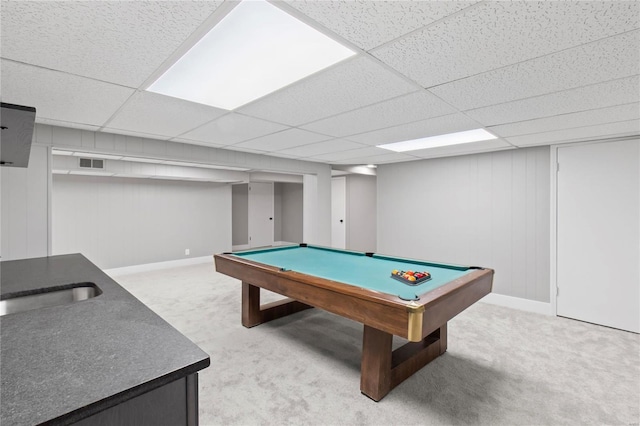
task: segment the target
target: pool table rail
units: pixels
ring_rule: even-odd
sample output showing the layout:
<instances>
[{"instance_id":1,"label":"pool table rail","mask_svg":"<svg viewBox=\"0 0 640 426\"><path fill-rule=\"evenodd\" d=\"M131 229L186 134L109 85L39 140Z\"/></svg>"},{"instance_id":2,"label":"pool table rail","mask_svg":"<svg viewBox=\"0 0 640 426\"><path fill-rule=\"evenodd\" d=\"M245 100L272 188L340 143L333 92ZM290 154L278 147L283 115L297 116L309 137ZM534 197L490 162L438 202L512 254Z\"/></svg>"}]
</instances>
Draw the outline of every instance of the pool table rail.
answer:
<instances>
[{"instance_id":1,"label":"pool table rail","mask_svg":"<svg viewBox=\"0 0 640 426\"><path fill-rule=\"evenodd\" d=\"M274 292L311 306L325 310L408 339L407 326L410 313L406 307L407 303L394 296L308 275L291 270L281 271L280 268L225 254L215 255L216 271L234 277L247 284Z\"/></svg>"},{"instance_id":2,"label":"pool table rail","mask_svg":"<svg viewBox=\"0 0 640 426\"><path fill-rule=\"evenodd\" d=\"M449 320L491 292L494 271L490 269L475 269L461 277L420 296L420 300L408 302L393 295L309 275L291 270L282 270L278 267L267 265L230 254L215 254L216 271L236 278L246 283L266 289L301 302L351 319L414 342L422 340Z\"/></svg>"}]
</instances>

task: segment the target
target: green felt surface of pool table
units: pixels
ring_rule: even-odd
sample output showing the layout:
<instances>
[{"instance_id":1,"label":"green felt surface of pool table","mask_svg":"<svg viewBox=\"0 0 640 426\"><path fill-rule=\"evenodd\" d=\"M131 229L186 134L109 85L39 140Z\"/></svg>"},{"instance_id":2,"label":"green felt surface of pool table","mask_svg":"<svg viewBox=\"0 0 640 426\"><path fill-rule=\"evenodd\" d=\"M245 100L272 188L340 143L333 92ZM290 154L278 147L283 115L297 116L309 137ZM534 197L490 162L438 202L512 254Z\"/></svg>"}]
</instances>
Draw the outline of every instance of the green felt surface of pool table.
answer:
<instances>
[{"instance_id":1,"label":"green felt surface of pool table","mask_svg":"<svg viewBox=\"0 0 640 426\"><path fill-rule=\"evenodd\" d=\"M335 281L397 296L405 300L417 300L424 294L463 276L473 270L468 267L462 266L447 265L379 255L367 256L365 253L311 246L285 246L232 253L234 255L249 260ZM430 272L432 279L417 285L409 285L391 278L391 272L395 269L401 270L424 271Z\"/></svg>"}]
</instances>

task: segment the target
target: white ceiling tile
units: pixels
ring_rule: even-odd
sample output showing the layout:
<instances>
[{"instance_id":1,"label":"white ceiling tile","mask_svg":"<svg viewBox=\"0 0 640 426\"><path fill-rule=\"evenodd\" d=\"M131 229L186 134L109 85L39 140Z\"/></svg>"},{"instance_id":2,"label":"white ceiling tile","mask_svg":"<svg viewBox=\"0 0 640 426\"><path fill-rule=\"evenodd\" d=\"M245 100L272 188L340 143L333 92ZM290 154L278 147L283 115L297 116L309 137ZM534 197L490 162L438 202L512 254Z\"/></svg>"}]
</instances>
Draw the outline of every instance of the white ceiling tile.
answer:
<instances>
[{"instance_id":1,"label":"white ceiling tile","mask_svg":"<svg viewBox=\"0 0 640 426\"><path fill-rule=\"evenodd\" d=\"M349 140L370 145L375 145L403 141L473 129L481 127L478 123L462 114L457 113L429 119L398 126L357 135L349 137Z\"/></svg>"},{"instance_id":2,"label":"white ceiling tile","mask_svg":"<svg viewBox=\"0 0 640 426\"><path fill-rule=\"evenodd\" d=\"M273 156L282 158L295 159L300 159L300 157L298 156L293 155L285 154L281 151L279 152L277 152L269 153L269 156ZM308 159L304 159L305 161Z\"/></svg>"},{"instance_id":3,"label":"white ceiling tile","mask_svg":"<svg viewBox=\"0 0 640 426\"><path fill-rule=\"evenodd\" d=\"M127 130L137 132L162 135L169 137L174 137L214 119L226 113L227 111L204 105L190 102L150 92L142 91L136 93L123 107L108 124L109 128Z\"/></svg>"},{"instance_id":4,"label":"white ceiling tile","mask_svg":"<svg viewBox=\"0 0 640 426\"><path fill-rule=\"evenodd\" d=\"M511 143L519 147L554 144L587 140L635 135L640 135L640 119L620 122L560 130L549 132L511 137L506 139Z\"/></svg>"},{"instance_id":5,"label":"white ceiling tile","mask_svg":"<svg viewBox=\"0 0 640 426\"><path fill-rule=\"evenodd\" d=\"M133 94L135 90L111 84L59 72L17 63L10 61L2 60L0 65L1 71L1 90L3 102L35 107L37 120L48 119L83 125L100 126Z\"/></svg>"},{"instance_id":6,"label":"white ceiling tile","mask_svg":"<svg viewBox=\"0 0 640 426\"><path fill-rule=\"evenodd\" d=\"M636 102L640 101L640 76L626 78L612 81L525 99L467 111L466 114L487 126L510 123L600 108Z\"/></svg>"},{"instance_id":7,"label":"white ceiling tile","mask_svg":"<svg viewBox=\"0 0 640 426\"><path fill-rule=\"evenodd\" d=\"M305 158L304 161L314 162L319 163L325 164L327 162L324 160L319 158L309 157L310 158Z\"/></svg>"},{"instance_id":8,"label":"white ceiling tile","mask_svg":"<svg viewBox=\"0 0 640 426\"><path fill-rule=\"evenodd\" d=\"M133 87L140 86L203 22L223 1L211 0L202 2L178 1L100 1L2 2L2 57Z\"/></svg>"},{"instance_id":9,"label":"white ceiling tile","mask_svg":"<svg viewBox=\"0 0 640 426\"><path fill-rule=\"evenodd\" d=\"M269 152L278 151L298 146L317 142L328 139L328 136L321 135L303 130L294 128L254 139L230 146L230 149L242 148L255 149L262 151Z\"/></svg>"},{"instance_id":10,"label":"white ceiling tile","mask_svg":"<svg viewBox=\"0 0 640 426\"><path fill-rule=\"evenodd\" d=\"M212 147L222 147L226 145L222 144L219 144L208 142L193 140L187 138L175 137L177 138L172 138L171 137L170 142L177 142L203 146Z\"/></svg>"},{"instance_id":11,"label":"white ceiling tile","mask_svg":"<svg viewBox=\"0 0 640 426\"><path fill-rule=\"evenodd\" d=\"M417 158L408 154L398 153L391 153L366 157L358 157L358 162L362 164L380 164L396 162L400 162L416 160ZM348 159L339 161L340 162L349 163L353 163L353 159Z\"/></svg>"},{"instance_id":12,"label":"white ceiling tile","mask_svg":"<svg viewBox=\"0 0 640 426\"><path fill-rule=\"evenodd\" d=\"M420 1L416 2L404 1L341 0L335 1L321 1L313 0L299 1L287 1L287 3L332 31L365 50L378 46L458 11L477 2L474 1Z\"/></svg>"},{"instance_id":13,"label":"white ceiling tile","mask_svg":"<svg viewBox=\"0 0 640 426\"><path fill-rule=\"evenodd\" d=\"M71 128L85 130L96 131L101 127L97 125L90 125L77 123L58 120L45 118L41 117L37 117L36 122L41 124L45 124L53 126L58 126Z\"/></svg>"},{"instance_id":14,"label":"white ceiling tile","mask_svg":"<svg viewBox=\"0 0 640 426\"><path fill-rule=\"evenodd\" d=\"M339 39L346 40L388 60L421 84L441 84L425 91L364 52L246 106L236 113L130 89L154 74L222 12L221 0L208 1L70 2L2 2L1 26L2 50L1 90L3 101L37 107L37 122L58 127L40 126L36 136L44 140L53 137L50 129L100 130L92 140L66 139L88 149L122 149L137 155L167 156L203 155L246 163L257 153L267 163L286 161L275 157L346 164L396 162L513 148L505 139L404 153L381 150L376 145L484 127L523 146L639 134L640 109L639 2L607 1L563 1L459 2L443 1L295 0L277 5Z\"/></svg>"},{"instance_id":15,"label":"white ceiling tile","mask_svg":"<svg viewBox=\"0 0 640 426\"><path fill-rule=\"evenodd\" d=\"M546 132L556 130L611 123L614 122L631 120L640 118L640 103L634 103L610 107L560 115L490 127L487 129L498 135L504 137Z\"/></svg>"},{"instance_id":16,"label":"white ceiling tile","mask_svg":"<svg viewBox=\"0 0 640 426\"><path fill-rule=\"evenodd\" d=\"M462 151L457 153L449 151L437 152L433 152L427 155L426 154L419 158L425 159L440 158L456 156L478 154L509 150L518 149L518 148L512 145L508 144L503 147L481 149L466 151Z\"/></svg>"},{"instance_id":17,"label":"white ceiling tile","mask_svg":"<svg viewBox=\"0 0 640 426\"><path fill-rule=\"evenodd\" d=\"M421 158L433 158L446 156L461 155L497 150L508 148L512 148L514 147L504 140L498 139L470 143L433 148L408 152L412 155Z\"/></svg>"},{"instance_id":18,"label":"white ceiling tile","mask_svg":"<svg viewBox=\"0 0 640 426\"><path fill-rule=\"evenodd\" d=\"M225 146L223 149L235 151L239 151L243 152L259 154L261 155L266 154L266 151L262 150L248 148L244 147L236 146Z\"/></svg>"},{"instance_id":19,"label":"white ceiling tile","mask_svg":"<svg viewBox=\"0 0 640 426\"><path fill-rule=\"evenodd\" d=\"M458 14L375 50L374 55L425 87L429 87L491 70L635 29L640 27L640 3L628 1L490 1L467 9Z\"/></svg>"},{"instance_id":20,"label":"white ceiling tile","mask_svg":"<svg viewBox=\"0 0 640 426\"><path fill-rule=\"evenodd\" d=\"M454 108L430 93L422 90L355 110L305 125L303 128L338 137L342 137L384 128L456 112Z\"/></svg>"},{"instance_id":21,"label":"white ceiling tile","mask_svg":"<svg viewBox=\"0 0 640 426\"><path fill-rule=\"evenodd\" d=\"M640 29L596 42L563 51L438 86L429 90L461 110L482 107L607 81L640 74Z\"/></svg>"},{"instance_id":22,"label":"white ceiling tile","mask_svg":"<svg viewBox=\"0 0 640 426\"><path fill-rule=\"evenodd\" d=\"M389 154L389 151L387 150L375 147L367 147L350 150L318 155L311 158L319 159L331 162L333 161L352 160L355 162L359 162L358 158L363 158Z\"/></svg>"},{"instance_id":23,"label":"white ceiling tile","mask_svg":"<svg viewBox=\"0 0 640 426\"><path fill-rule=\"evenodd\" d=\"M154 139L165 140L169 139L169 137L160 135L133 131L122 129L111 128L107 127L104 127L99 130L102 132L130 136L148 138Z\"/></svg>"},{"instance_id":24,"label":"white ceiling tile","mask_svg":"<svg viewBox=\"0 0 640 426\"><path fill-rule=\"evenodd\" d=\"M353 149L366 147L365 145L342 139L334 139L326 141L289 148L278 152L278 154L285 154L300 157L307 157Z\"/></svg>"},{"instance_id":25,"label":"white ceiling tile","mask_svg":"<svg viewBox=\"0 0 640 426\"><path fill-rule=\"evenodd\" d=\"M354 59L345 61L255 102L238 110L245 114L277 122L296 126L355 109L410 92L415 91L416 87L369 58L357 57Z\"/></svg>"},{"instance_id":26,"label":"white ceiling tile","mask_svg":"<svg viewBox=\"0 0 640 426\"><path fill-rule=\"evenodd\" d=\"M226 145L237 143L250 139L284 130L287 126L266 121L234 113L223 116L194 130L181 135L183 138Z\"/></svg>"}]
</instances>

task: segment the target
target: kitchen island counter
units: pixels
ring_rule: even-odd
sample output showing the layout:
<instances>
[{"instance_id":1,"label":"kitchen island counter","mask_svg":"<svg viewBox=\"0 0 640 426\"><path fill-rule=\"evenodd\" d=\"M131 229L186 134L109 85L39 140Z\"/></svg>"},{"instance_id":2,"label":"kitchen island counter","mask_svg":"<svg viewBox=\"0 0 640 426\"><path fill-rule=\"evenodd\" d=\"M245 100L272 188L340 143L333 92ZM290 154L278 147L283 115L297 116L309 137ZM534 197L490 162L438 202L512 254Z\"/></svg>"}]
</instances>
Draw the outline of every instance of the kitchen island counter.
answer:
<instances>
[{"instance_id":1,"label":"kitchen island counter","mask_svg":"<svg viewBox=\"0 0 640 426\"><path fill-rule=\"evenodd\" d=\"M197 424L197 372L210 364L209 356L198 347L80 254L0 262L0 296L1 300L58 289L81 283L95 284L99 290L97 296L85 300L8 314L0 317L1 348L0 353L0 424L15 425L32 425L49 422L55 424L70 424L92 416L140 397L146 399L147 408L151 407L148 396L166 385L181 388L180 380L185 382L185 401L193 396L195 379L195 414L192 405L186 411L185 424Z\"/></svg>"}]
</instances>

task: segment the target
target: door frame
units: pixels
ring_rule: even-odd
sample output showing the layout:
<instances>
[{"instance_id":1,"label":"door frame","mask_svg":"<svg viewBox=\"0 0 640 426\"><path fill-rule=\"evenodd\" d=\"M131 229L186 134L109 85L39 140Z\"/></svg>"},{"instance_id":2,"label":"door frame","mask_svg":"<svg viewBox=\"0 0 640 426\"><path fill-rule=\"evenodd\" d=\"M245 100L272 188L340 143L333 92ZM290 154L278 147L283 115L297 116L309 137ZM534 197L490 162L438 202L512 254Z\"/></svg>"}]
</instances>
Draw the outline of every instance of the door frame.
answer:
<instances>
[{"instance_id":1,"label":"door frame","mask_svg":"<svg viewBox=\"0 0 640 426\"><path fill-rule=\"evenodd\" d=\"M550 257L550 294L551 314L557 317L558 276L557 272L558 262L558 169L559 165L558 160L558 148L573 146L594 144L632 140L637 140L639 136L629 136L625 137L620 137L579 142L558 144L550 145L550 197Z\"/></svg>"},{"instance_id":2,"label":"door frame","mask_svg":"<svg viewBox=\"0 0 640 426\"><path fill-rule=\"evenodd\" d=\"M333 176L331 179L331 189L332 187L331 196L331 247L345 249L348 247L347 223L348 225L347 216L348 212L347 189L347 181L345 176ZM344 243L344 247L335 247L333 238L337 225L334 221L334 201L336 201L335 196L334 189L334 182L341 182L340 186L344 189L341 200L344 208L342 223L343 227L342 227Z\"/></svg>"},{"instance_id":3,"label":"door frame","mask_svg":"<svg viewBox=\"0 0 640 426\"><path fill-rule=\"evenodd\" d=\"M271 191L270 197L271 201L271 210L269 214L271 218L270 226L271 242L268 246L273 246L274 240L275 222L273 218L274 216L274 182L249 182L248 201L248 244L250 248L257 247L261 247L263 246L255 246L251 238L255 230L254 229L252 220L256 217L251 215L254 210L252 204L252 200L256 200L252 196L251 189L251 185L264 185L262 184L270 185Z\"/></svg>"}]
</instances>

